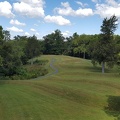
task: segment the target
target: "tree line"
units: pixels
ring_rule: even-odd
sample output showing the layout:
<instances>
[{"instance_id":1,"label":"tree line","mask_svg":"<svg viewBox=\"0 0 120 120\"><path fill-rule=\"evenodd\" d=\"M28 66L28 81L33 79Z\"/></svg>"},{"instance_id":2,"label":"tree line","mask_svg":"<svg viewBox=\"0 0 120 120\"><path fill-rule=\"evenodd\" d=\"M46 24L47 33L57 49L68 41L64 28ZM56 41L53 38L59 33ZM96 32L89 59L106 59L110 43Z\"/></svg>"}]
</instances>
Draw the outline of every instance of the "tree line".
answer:
<instances>
[{"instance_id":1,"label":"tree line","mask_svg":"<svg viewBox=\"0 0 120 120\"><path fill-rule=\"evenodd\" d=\"M93 65L97 65L95 64L98 63L102 65L102 73L106 72L105 71L105 64L110 68L114 66L115 64L118 65L120 64L120 35L115 35L114 33L117 28L118 24L117 23L118 20L116 16L111 16L109 19L107 18L104 19L102 24L101 27L101 33L99 34L90 35L84 34L79 35L76 31L73 35L65 38L62 34L60 30L56 30L52 33L45 36L44 36L42 40L36 39L38 38L34 35L29 37L25 36L21 36L17 35L12 39L10 39L10 32L6 30L3 30L2 26L0 26L0 76L12 76L16 74L18 75L24 73L23 67L22 66L26 64L27 64L28 60L41 55L44 54L49 55L47 54L61 55L65 55L83 58L86 59L91 59Z\"/></svg>"},{"instance_id":2,"label":"tree line","mask_svg":"<svg viewBox=\"0 0 120 120\"><path fill-rule=\"evenodd\" d=\"M42 51L41 50L41 46L40 41L38 41L37 37L33 35L32 37L22 36L15 36L13 40L11 40L9 36L10 36L10 32L9 31L5 32L4 31L2 27L1 25L0 28L0 77L1 79L11 77L15 75L21 76L26 74L27 73L26 69L22 66L28 64L28 60L40 55Z\"/></svg>"}]
</instances>

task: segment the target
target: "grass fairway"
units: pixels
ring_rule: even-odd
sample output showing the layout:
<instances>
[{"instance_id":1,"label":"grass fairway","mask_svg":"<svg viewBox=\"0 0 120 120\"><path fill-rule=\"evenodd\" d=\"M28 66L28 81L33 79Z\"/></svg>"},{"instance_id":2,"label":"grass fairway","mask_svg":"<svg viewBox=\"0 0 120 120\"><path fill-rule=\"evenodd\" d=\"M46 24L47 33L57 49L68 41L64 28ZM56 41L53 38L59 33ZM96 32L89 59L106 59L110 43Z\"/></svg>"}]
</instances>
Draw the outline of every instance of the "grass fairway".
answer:
<instances>
[{"instance_id":1,"label":"grass fairway","mask_svg":"<svg viewBox=\"0 0 120 120\"><path fill-rule=\"evenodd\" d=\"M0 81L0 120L113 120L118 117L114 117L114 112L109 111L104 109L109 107L113 110L119 110L114 108L114 104L115 106L120 108L120 75L113 70L108 72L103 75L101 73L101 68L93 68L90 61L72 57L64 56L58 56L50 55L48 56L42 56L41 59L48 59L49 61L54 58L55 60L54 66L58 69L58 74L49 75L45 77L34 80ZM47 66L51 73L55 72ZM118 116L119 114L115 115Z\"/></svg>"}]
</instances>

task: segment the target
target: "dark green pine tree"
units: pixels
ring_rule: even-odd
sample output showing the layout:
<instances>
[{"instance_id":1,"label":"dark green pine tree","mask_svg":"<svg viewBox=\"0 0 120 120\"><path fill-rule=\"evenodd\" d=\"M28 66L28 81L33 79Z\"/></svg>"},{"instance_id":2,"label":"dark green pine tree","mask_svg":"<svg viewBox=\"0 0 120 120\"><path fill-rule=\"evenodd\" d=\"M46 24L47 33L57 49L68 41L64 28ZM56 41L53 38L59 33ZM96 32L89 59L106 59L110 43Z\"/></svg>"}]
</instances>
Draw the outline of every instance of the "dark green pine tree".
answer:
<instances>
[{"instance_id":1,"label":"dark green pine tree","mask_svg":"<svg viewBox=\"0 0 120 120\"><path fill-rule=\"evenodd\" d=\"M94 44L91 54L93 60L99 62L101 65L102 63L102 73L106 72L105 71L105 63L108 63L109 66L115 65L114 64L117 58L118 53L117 52L114 39L113 38L114 33L117 28L118 24L117 23L118 20L116 16L115 15L109 18L110 19L106 18L104 19L101 27L101 33L99 39L100 40L97 40Z\"/></svg>"}]
</instances>

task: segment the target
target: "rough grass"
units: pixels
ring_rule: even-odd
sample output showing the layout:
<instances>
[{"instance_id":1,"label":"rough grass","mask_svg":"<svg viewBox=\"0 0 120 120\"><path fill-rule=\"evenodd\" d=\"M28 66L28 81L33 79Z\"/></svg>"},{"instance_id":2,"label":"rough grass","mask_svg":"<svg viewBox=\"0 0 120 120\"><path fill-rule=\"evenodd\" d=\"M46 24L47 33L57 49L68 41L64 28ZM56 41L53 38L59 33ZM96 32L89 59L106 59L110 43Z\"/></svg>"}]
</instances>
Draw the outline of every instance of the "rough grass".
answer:
<instances>
[{"instance_id":1,"label":"rough grass","mask_svg":"<svg viewBox=\"0 0 120 120\"><path fill-rule=\"evenodd\" d=\"M49 61L53 58L57 60L54 65L59 71L56 75L49 76L39 80L9 81L0 81L0 120L113 120L119 116L119 113L115 116L111 113L110 109L115 112L120 112L114 107L117 100L117 106L119 106L120 86L120 77L116 70L108 70L103 76L101 73L101 67L93 68L90 61L72 57L64 56L58 56L51 55L47 56L43 56L39 59L48 59ZM49 70L52 74L53 70L49 67L49 63L46 66Z\"/></svg>"}]
</instances>

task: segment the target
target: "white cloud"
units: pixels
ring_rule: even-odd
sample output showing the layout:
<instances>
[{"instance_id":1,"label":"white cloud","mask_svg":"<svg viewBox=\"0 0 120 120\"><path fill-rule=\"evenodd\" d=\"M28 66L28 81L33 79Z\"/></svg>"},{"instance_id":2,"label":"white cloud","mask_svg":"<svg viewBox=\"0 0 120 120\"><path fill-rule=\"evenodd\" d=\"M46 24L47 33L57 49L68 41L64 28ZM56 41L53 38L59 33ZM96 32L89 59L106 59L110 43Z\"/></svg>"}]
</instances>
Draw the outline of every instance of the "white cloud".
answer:
<instances>
[{"instance_id":1,"label":"white cloud","mask_svg":"<svg viewBox=\"0 0 120 120\"><path fill-rule=\"evenodd\" d=\"M68 37L70 34L70 32L68 31L64 31L66 32L62 32L62 34L64 37Z\"/></svg>"},{"instance_id":2,"label":"white cloud","mask_svg":"<svg viewBox=\"0 0 120 120\"><path fill-rule=\"evenodd\" d=\"M62 7L63 8L55 8L54 11L61 15L72 16L89 16L93 15L93 10L90 8L80 8L76 10L74 10L71 8L69 3L67 2L63 3L61 3Z\"/></svg>"},{"instance_id":3,"label":"white cloud","mask_svg":"<svg viewBox=\"0 0 120 120\"><path fill-rule=\"evenodd\" d=\"M30 30L33 32L37 31L36 30L32 28Z\"/></svg>"},{"instance_id":4,"label":"white cloud","mask_svg":"<svg viewBox=\"0 0 120 120\"><path fill-rule=\"evenodd\" d=\"M0 16L4 16L8 18L10 18L16 16L12 13L11 9L12 11L12 7L10 3L6 1L2 2L0 2Z\"/></svg>"},{"instance_id":5,"label":"white cloud","mask_svg":"<svg viewBox=\"0 0 120 120\"><path fill-rule=\"evenodd\" d=\"M92 2L97 3L100 1L98 0L92 0Z\"/></svg>"},{"instance_id":6,"label":"white cloud","mask_svg":"<svg viewBox=\"0 0 120 120\"><path fill-rule=\"evenodd\" d=\"M88 6L88 4L87 3L83 3L79 1L76 1L76 3L82 7Z\"/></svg>"},{"instance_id":7,"label":"white cloud","mask_svg":"<svg viewBox=\"0 0 120 120\"><path fill-rule=\"evenodd\" d=\"M70 15L74 16L74 11L70 6L68 2L64 2L66 3L62 3L60 4L64 7L62 8L55 8L54 11L56 11L58 14L63 15L70 16L68 15L72 16Z\"/></svg>"},{"instance_id":8,"label":"white cloud","mask_svg":"<svg viewBox=\"0 0 120 120\"><path fill-rule=\"evenodd\" d=\"M45 3L44 0L20 0L20 1L31 5L37 7L35 6L39 7L43 7Z\"/></svg>"},{"instance_id":9,"label":"white cloud","mask_svg":"<svg viewBox=\"0 0 120 120\"><path fill-rule=\"evenodd\" d=\"M68 8L70 6L69 3L70 2L61 2L61 5L66 8Z\"/></svg>"},{"instance_id":10,"label":"white cloud","mask_svg":"<svg viewBox=\"0 0 120 120\"><path fill-rule=\"evenodd\" d=\"M66 25L70 25L72 23L67 19L66 19L61 16L53 16L48 15L43 19L47 22L50 23L55 23L62 26L63 24L63 26Z\"/></svg>"},{"instance_id":11,"label":"white cloud","mask_svg":"<svg viewBox=\"0 0 120 120\"><path fill-rule=\"evenodd\" d=\"M21 2L14 3L13 6L14 10L22 15L34 18L35 17L44 17L44 9L43 8L44 4L43 0L21 0Z\"/></svg>"},{"instance_id":12,"label":"white cloud","mask_svg":"<svg viewBox=\"0 0 120 120\"><path fill-rule=\"evenodd\" d=\"M106 3L107 4L96 4L96 7L95 14L97 14L104 18L107 17L111 17L109 16L115 15L120 18L120 11L119 13L120 9L120 3L116 3L114 0L110 0L110 2L107 0Z\"/></svg>"},{"instance_id":13,"label":"white cloud","mask_svg":"<svg viewBox=\"0 0 120 120\"><path fill-rule=\"evenodd\" d=\"M17 20L12 20L14 19L10 20L10 24L16 25L25 26L26 24L25 23L21 23Z\"/></svg>"},{"instance_id":14,"label":"white cloud","mask_svg":"<svg viewBox=\"0 0 120 120\"><path fill-rule=\"evenodd\" d=\"M18 28L14 26L12 27L7 28L8 31L17 32L23 32L23 30Z\"/></svg>"},{"instance_id":15,"label":"white cloud","mask_svg":"<svg viewBox=\"0 0 120 120\"><path fill-rule=\"evenodd\" d=\"M36 24L34 24L34 26L39 26Z\"/></svg>"},{"instance_id":16,"label":"white cloud","mask_svg":"<svg viewBox=\"0 0 120 120\"><path fill-rule=\"evenodd\" d=\"M119 4L114 0L106 0L106 3L109 5L113 6L117 6Z\"/></svg>"},{"instance_id":17,"label":"white cloud","mask_svg":"<svg viewBox=\"0 0 120 120\"><path fill-rule=\"evenodd\" d=\"M27 36L29 36L31 35L27 32L25 32L26 37Z\"/></svg>"},{"instance_id":18,"label":"white cloud","mask_svg":"<svg viewBox=\"0 0 120 120\"><path fill-rule=\"evenodd\" d=\"M93 15L93 12L91 8L87 8L83 9L79 8L79 9L75 11L76 16L88 16Z\"/></svg>"},{"instance_id":19,"label":"white cloud","mask_svg":"<svg viewBox=\"0 0 120 120\"><path fill-rule=\"evenodd\" d=\"M38 32L34 33L39 36L40 34Z\"/></svg>"}]
</instances>

